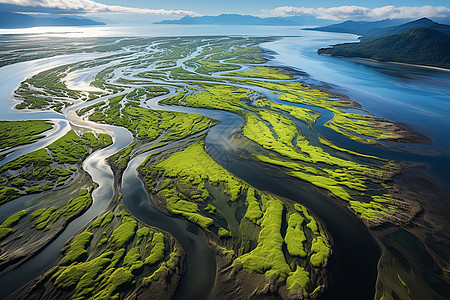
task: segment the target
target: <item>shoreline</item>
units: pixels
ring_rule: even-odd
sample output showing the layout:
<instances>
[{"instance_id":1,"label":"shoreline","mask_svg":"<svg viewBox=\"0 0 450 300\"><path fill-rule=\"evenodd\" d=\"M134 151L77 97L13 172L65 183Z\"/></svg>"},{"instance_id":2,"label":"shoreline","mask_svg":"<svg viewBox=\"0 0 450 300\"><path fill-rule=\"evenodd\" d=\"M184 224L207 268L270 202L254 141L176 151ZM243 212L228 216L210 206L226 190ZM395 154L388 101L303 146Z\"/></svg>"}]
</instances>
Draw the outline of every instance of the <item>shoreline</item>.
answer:
<instances>
[{"instance_id":1,"label":"shoreline","mask_svg":"<svg viewBox=\"0 0 450 300\"><path fill-rule=\"evenodd\" d=\"M449 72L450 74L450 68L446 68L433 66L424 65L407 63L401 62L389 61L385 61L368 58L364 58L355 56L349 56L333 55L325 53L318 53L319 49L318 48L317 53L320 55L329 56L331 57L342 58L350 60L362 61L379 63L386 64L392 64L404 66L409 67L414 67L424 69L435 70L445 72ZM323 49L328 49L326 48L320 48ZM335 46L334 44L333 47Z\"/></svg>"}]
</instances>

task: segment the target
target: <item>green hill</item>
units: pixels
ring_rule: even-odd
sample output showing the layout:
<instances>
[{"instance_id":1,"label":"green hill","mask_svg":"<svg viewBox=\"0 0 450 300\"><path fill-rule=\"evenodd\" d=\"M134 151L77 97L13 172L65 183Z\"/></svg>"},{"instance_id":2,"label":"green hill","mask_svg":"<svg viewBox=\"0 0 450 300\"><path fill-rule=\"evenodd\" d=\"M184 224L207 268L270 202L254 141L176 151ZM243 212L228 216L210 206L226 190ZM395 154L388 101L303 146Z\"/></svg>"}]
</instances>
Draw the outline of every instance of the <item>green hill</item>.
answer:
<instances>
[{"instance_id":1,"label":"green hill","mask_svg":"<svg viewBox=\"0 0 450 300\"><path fill-rule=\"evenodd\" d=\"M427 18L422 18L417 20L396 26L392 26L384 28L376 28L366 31L363 35L361 39L362 41L371 39L375 39L385 37L390 35L399 34L413 29L422 28L420 27L432 29L441 32L445 34L450 34L450 26L448 25L439 24Z\"/></svg>"},{"instance_id":2,"label":"green hill","mask_svg":"<svg viewBox=\"0 0 450 300\"><path fill-rule=\"evenodd\" d=\"M318 50L318 54L325 54L333 56L363 58L376 60L433 66L437 67L450 68L450 35L446 34L446 31L450 26L433 23L425 26L408 30L401 33L389 35L373 39L367 39L363 38L359 43L338 44L330 48L323 48Z\"/></svg>"}]
</instances>

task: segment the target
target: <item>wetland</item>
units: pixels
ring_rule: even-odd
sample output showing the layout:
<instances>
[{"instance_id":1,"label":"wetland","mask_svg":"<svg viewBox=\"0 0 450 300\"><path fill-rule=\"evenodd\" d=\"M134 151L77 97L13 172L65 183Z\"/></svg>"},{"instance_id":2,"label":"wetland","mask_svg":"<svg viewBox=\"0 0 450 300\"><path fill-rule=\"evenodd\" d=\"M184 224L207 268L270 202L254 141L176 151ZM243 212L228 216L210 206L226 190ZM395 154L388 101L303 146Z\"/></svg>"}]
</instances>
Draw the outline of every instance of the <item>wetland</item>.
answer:
<instances>
[{"instance_id":1,"label":"wetland","mask_svg":"<svg viewBox=\"0 0 450 300\"><path fill-rule=\"evenodd\" d=\"M0 68L1 75L17 70L17 76L0 86L7 95L2 105L0 168L0 265L1 299L109 298L216 299L405 299L432 295L436 299L445 299L449 291L448 186L450 159L443 129L450 127L444 116L450 104L430 113L434 105L419 102L420 90L406 88L418 78L429 77L429 98L438 102L450 97L445 84L450 82L450 73L420 70L406 66L396 66L411 76L402 80L388 63L370 67L363 63L318 56L311 50L324 44L324 39L351 40L353 35L308 32L299 37L261 36L180 36L88 39L80 49L89 49L94 41L96 53L77 55L70 45L65 52L58 48L53 57L36 59L28 53L21 59L2 52L6 66ZM399 79L403 83L395 90L396 102L392 103L386 91L376 94L375 82L393 90ZM404 104L410 114L394 112ZM442 127L434 131L427 118ZM360 73L351 73L351 63ZM353 87L348 79L355 76ZM364 79L374 74L374 80Z\"/></svg>"}]
</instances>

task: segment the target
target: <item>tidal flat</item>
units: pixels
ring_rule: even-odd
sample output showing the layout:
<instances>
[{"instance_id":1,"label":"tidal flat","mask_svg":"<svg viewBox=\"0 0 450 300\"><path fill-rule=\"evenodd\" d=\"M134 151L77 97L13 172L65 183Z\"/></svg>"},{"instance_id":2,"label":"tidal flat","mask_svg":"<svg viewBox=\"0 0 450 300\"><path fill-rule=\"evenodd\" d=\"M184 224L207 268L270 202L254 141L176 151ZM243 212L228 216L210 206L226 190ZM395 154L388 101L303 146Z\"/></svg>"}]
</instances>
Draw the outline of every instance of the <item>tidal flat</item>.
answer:
<instances>
[{"instance_id":1,"label":"tidal flat","mask_svg":"<svg viewBox=\"0 0 450 300\"><path fill-rule=\"evenodd\" d=\"M404 171L414 164L382 155L403 145L429 143L429 138L410 128L367 112L356 100L307 82L305 72L268 63L273 57L260 46L276 39L261 37L204 37L126 38L97 50L107 52L102 57L51 67L25 78L14 91L15 112L45 111L60 115L71 122L70 130L47 145L0 165L0 208L8 207L1 216L0 235L2 282L11 286L1 297L18 298L145 298L153 294L162 299L249 299L343 299L347 296L360 299L401 299L426 293L444 300L449 287L446 233L431 233L445 226L439 218L431 218L421 199L425 192L407 184L398 185L405 179ZM7 153L41 138L53 123L44 120L4 122L0 126L14 128L11 135L27 137L20 144L8 137L2 138L2 149ZM14 268L25 273L34 255L50 247L63 232L71 238L45 256L47 267L23 277L23 282L12 283ZM108 182L98 181L84 163L94 156ZM75 230L67 229L84 214L88 219ZM432 270L425 281L415 276L430 266ZM424 253L420 258L408 251L409 243ZM109 190L108 197L100 201L99 191ZM32 126L25 122L35 122L32 132L19 128ZM426 229L418 221L430 218ZM80 74L90 74L82 85ZM196 236L189 240L181 238L189 234ZM444 241L439 246L433 239Z\"/></svg>"}]
</instances>

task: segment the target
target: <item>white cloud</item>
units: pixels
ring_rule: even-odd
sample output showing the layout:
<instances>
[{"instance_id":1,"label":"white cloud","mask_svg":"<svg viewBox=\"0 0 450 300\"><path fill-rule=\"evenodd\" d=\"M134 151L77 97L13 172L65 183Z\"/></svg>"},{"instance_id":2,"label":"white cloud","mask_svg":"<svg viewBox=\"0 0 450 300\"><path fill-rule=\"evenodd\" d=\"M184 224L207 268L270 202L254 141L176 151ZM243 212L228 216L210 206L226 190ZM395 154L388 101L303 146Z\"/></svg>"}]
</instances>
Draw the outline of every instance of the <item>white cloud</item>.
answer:
<instances>
[{"instance_id":1,"label":"white cloud","mask_svg":"<svg viewBox=\"0 0 450 300\"><path fill-rule=\"evenodd\" d=\"M315 16L319 19L340 20L369 20L396 19L400 18L441 17L445 17L450 16L450 8L439 6L414 6L416 7L408 6L397 7L393 6L387 6L375 8L370 8L359 6L344 6L325 8L289 7L288 5L270 10L262 10L262 14L273 16L293 16L304 15Z\"/></svg>"},{"instance_id":2,"label":"white cloud","mask_svg":"<svg viewBox=\"0 0 450 300\"><path fill-rule=\"evenodd\" d=\"M20 6L35 7L55 9L80 11L82 13L106 13L110 12L113 13L136 14L168 15L188 15L193 16L198 15L192 11L178 10L153 9L128 7L113 5L106 5L90 0L0 0L0 3L17 5Z\"/></svg>"}]
</instances>

